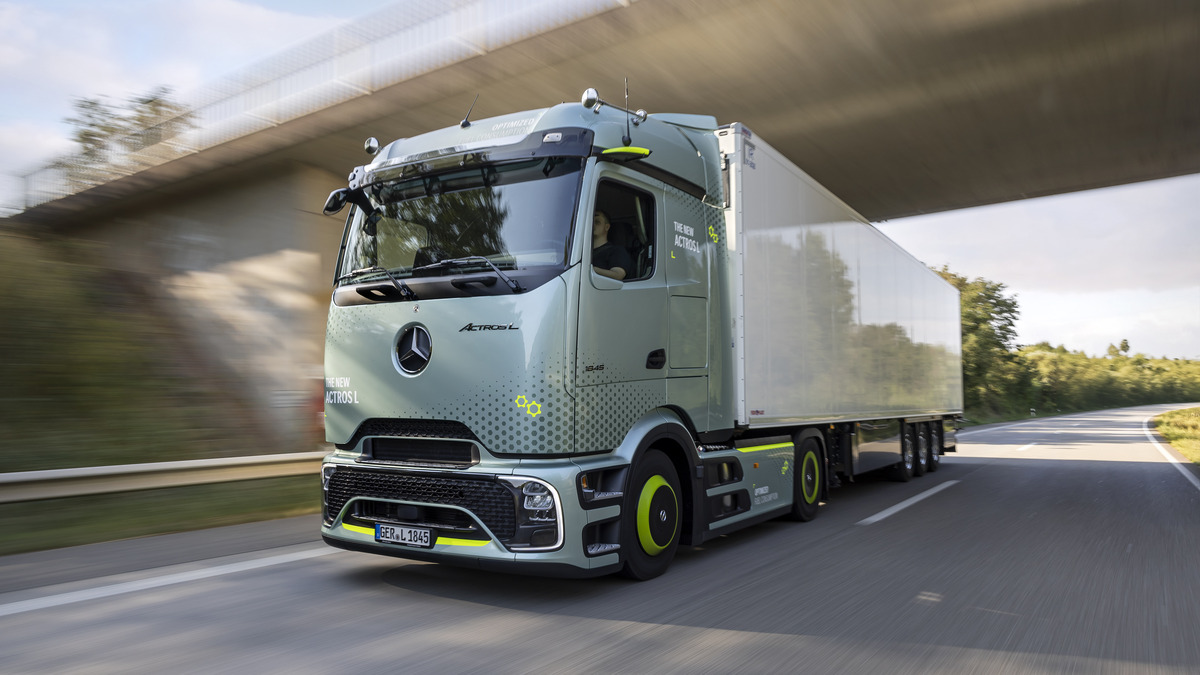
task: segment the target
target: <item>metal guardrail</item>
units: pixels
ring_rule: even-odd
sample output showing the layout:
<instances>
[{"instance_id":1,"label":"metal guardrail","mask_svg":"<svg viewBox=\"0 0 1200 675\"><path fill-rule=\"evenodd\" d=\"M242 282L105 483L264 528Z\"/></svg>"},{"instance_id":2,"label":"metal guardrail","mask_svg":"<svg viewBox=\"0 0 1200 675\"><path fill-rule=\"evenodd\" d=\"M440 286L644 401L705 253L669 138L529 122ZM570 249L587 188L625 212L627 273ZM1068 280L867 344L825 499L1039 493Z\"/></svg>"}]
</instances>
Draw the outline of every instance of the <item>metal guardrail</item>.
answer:
<instances>
[{"instance_id":1,"label":"metal guardrail","mask_svg":"<svg viewBox=\"0 0 1200 675\"><path fill-rule=\"evenodd\" d=\"M11 503L76 496L90 495L299 475L312 475L315 483L325 451L135 464L17 472L0 474L0 503Z\"/></svg>"}]
</instances>

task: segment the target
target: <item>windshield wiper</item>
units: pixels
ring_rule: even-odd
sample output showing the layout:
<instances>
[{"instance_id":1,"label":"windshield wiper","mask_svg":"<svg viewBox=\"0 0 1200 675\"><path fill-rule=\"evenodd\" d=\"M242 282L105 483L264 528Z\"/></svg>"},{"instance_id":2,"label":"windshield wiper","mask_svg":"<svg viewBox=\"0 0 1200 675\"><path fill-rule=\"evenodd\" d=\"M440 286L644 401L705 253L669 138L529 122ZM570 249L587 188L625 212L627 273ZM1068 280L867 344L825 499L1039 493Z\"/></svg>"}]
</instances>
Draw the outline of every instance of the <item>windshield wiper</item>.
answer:
<instances>
[{"instance_id":1,"label":"windshield wiper","mask_svg":"<svg viewBox=\"0 0 1200 675\"><path fill-rule=\"evenodd\" d=\"M428 270L463 265L480 262L490 267L497 275L501 279L509 286L513 293L518 293L525 290L518 282L507 275L489 259L483 256L467 256L463 257L445 259L423 266L412 268L414 273L421 270Z\"/></svg>"},{"instance_id":2,"label":"windshield wiper","mask_svg":"<svg viewBox=\"0 0 1200 675\"><path fill-rule=\"evenodd\" d=\"M369 273L382 273L388 278L405 299L412 300L418 300L417 294L402 280L397 279L389 270L378 266L372 266L353 270L338 277L337 282Z\"/></svg>"}]
</instances>

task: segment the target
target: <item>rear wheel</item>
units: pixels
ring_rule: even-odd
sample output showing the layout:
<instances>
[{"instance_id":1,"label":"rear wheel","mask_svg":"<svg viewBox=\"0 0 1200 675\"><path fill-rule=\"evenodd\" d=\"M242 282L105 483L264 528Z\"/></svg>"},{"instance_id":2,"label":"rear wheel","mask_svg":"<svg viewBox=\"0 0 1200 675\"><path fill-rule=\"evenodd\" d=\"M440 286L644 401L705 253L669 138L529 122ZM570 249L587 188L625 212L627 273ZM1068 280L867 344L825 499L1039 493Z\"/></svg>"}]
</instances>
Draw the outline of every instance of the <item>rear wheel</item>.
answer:
<instances>
[{"instance_id":1,"label":"rear wheel","mask_svg":"<svg viewBox=\"0 0 1200 675\"><path fill-rule=\"evenodd\" d=\"M814 438L810 437L803 440L798 446L795 453L794 485L792 509L790 515L793 520L808 522L818 515L823 476L820 443Z\"/></svg>"},{"instance_id":2,"label":"rear wheel","mask_svg":"<svg viewBox=\"0 0 1200 675\"><path fill-rule=\"evenodd\" d=\"M680 526L680 486L674 467L668 458L659 450L652 449L646 452L634 468L622 509L621 530L621 550L624 556L623 575L634 579L645 580L659 576L667 570L678 547Z\"/></svg>"},{"instance_id":3,"label":"rear wheel","mask_svg":"<svg viewBox=\"0 0 1200 675\"><path fill-rule=\"evenodd\" d=\"M942 443L943 433L940 420L929 424L930 432L930 458L928 468L929 471L936 471L940 468L940 464L942 453Z\"/></svg>"},{"instance_id":4,"label":"rear wheel","mask_svg":"<svg viewBox=\"0 0 1200 675\"><path fill-rule=\"evenodd\" d=\"M927 427L924 423L915 425L914 432L916 444L913 472L913 476L921 476L925 474L929 465L930 447L929 436Z\"/></svg>"},{"instance_id":5,"label":"rear wheel","mask_svg":"<svg viewBox=\"0 0 1200 675\"><path fill-rule=\"evenodd\" d=\"M911 425L906 424L902 426L901 439L901 461L893 467L892 474L894 480L901 482L908 482L913 476L915 457L915 444L913 431Z\"/></svg>"}]
</instances>

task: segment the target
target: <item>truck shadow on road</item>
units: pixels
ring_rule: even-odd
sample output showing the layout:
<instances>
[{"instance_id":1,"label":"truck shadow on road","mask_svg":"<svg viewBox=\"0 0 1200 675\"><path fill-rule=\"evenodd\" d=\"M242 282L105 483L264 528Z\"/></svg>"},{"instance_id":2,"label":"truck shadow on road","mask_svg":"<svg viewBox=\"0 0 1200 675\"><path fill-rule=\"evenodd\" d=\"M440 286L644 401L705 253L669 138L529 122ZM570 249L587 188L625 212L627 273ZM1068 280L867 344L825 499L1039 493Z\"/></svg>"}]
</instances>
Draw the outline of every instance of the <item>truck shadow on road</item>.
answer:
<instances>
[{"instance_id":1,"label":"truck shadow on road","mask_svg":"<svg viewBox=\"0 0 1200 675\"><path fill-rule=\"evenodd\" d=\"M398 601L440 598L473 605L498 616L590 626L596 622L671 629L734 631L729 635L811 638L864 645L920 643L931 647L1059 656L1060 666L1079 658L1191 667L1200 663L1200 654L1191 640L1170 637L1170 626L1195 625L1200 619L1194 597L1194 561L1200 553L1200 523L1191 515L1200 505L1200 495L1167 463L964 456L947 459L939 472L899 485L874 475L838 489L817 519L807 524L775 520L680 551L671 569L663 577L640 583L616 577L576 580L528 577L417 563L380 567L355 578L353 584L396 593ZM892 516L867 526L862 519L950 480L958 482Z\"/></svg>"}]
</instances>

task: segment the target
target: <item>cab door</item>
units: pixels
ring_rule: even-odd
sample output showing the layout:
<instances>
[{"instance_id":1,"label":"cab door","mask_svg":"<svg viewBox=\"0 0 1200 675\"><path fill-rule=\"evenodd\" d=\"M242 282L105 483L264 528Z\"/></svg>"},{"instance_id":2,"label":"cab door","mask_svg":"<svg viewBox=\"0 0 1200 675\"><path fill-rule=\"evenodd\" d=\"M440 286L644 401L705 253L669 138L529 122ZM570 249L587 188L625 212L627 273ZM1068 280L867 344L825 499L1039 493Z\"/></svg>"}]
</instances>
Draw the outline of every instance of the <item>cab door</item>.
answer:
<instances>
[{"instance_id":1,"label":"cab door","mask_svg":"<svg viewBox=\"0 0 1200 675\"><path fill-rule=\"evenodd\" d=\"M589 216L597 209L604 211L611 223L607 240L625 249L633 266L621 282L599 275L593 270L591 245L584 251L579 301L575 378L577 389L577 448L582 452L610 450L618 446L634 422L646 412L666 403L666 381L669 366L668 299L666 272L660 264L663 232L662 184L615 164L600 164L593 202L587 206Z\"/></svg>"}]
</instances>

